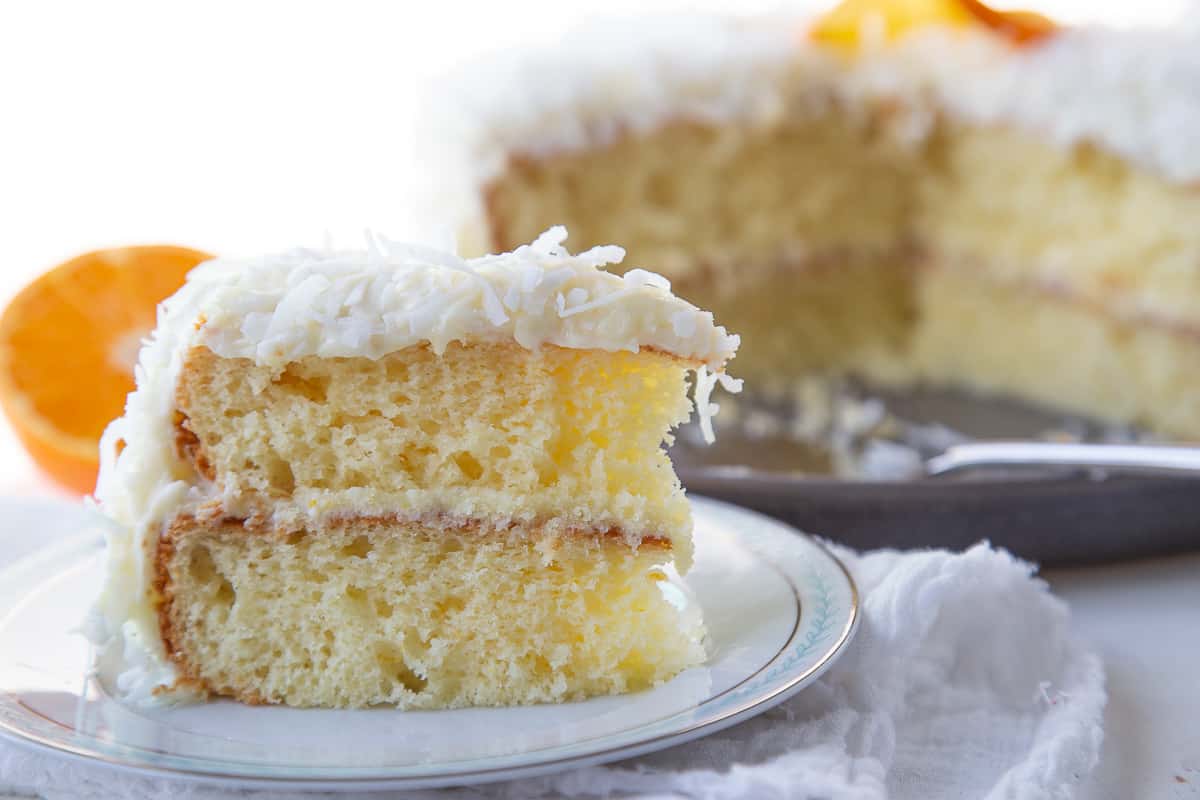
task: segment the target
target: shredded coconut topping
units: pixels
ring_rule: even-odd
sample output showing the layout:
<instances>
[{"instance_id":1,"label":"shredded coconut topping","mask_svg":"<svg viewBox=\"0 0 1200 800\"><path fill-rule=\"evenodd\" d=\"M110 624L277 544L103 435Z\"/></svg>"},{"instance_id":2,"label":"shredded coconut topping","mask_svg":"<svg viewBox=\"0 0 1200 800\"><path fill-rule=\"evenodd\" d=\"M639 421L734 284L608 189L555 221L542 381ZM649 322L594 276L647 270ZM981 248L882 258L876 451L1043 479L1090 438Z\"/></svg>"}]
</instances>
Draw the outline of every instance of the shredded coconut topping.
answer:
<instances>
[{"instance_id":1,"label":"shredded coconut topping","mask_svg":"<svg viewBox=\"0 0 1200 800\"><path fill-rule=\"evenodd\" d=\"M275 367L308 355L327 357L366 356L372 358L425 341L440 353L452 341L514 339L527 349L550 343L561 347L635 351L648 346L718 369L735 351L738 339L714 324L711 315L670 294L668 281L644 270L634 270L622 277L603 271L604 266L621 262L625 252L619 247L597 247L574 256L563 247L566 230L559 226L511 253L468 260L371 236L366 251L296 251L258 259L219 259L203 265L193 272L186 287L166 304L165 324L191 325L205 318L192 344L204 344L223 357L244 357Z\"/></svg>"}]
</instances>

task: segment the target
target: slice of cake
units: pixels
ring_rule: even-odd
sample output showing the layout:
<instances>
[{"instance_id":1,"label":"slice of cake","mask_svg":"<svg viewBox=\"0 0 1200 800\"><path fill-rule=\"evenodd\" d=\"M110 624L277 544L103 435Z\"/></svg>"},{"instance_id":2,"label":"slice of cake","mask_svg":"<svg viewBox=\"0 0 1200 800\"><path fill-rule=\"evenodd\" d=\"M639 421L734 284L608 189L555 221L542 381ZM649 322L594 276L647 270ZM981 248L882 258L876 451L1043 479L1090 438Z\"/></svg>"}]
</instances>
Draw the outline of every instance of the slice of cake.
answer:
<instances>
[{"instance_id":1,"label":"slice of cake","mask_svg":"<svg viewBox=\"0 0 1200 800\"><path fill-rule=\"evenodd\" d=\"M509 254L471 259L375 240L368 252L297 251L265 259L208 261L163 308L158 328L143 351L125 414L105 434L97 499L111 520L108 580L93 620L102 669L126 696L200 694L298 706L437 708L563 701L654 686L705 659L699 615L681 604L673 573L687 571L692 555L690 509L662 446L691 411L686 378L694 371L699 415L708 426L708 395L717 379L737 388L721 371L739 343L706 313L672 295L666 280L638 269L619 277L601 268L624 257L620 247L599 247L573 257L561 245L567 233L559 227Z\"/></svg>"},{"instance_id":2,"label":"slice of cake","mask_svg":"<svg viewBox=\"0 0 1200 800\"><path fill-rule=\"evenodd\" d=\"M738 370L758 387L811 374L852 373L883 383L923 382L1003 393L1118 423L1134 423L1168 436L1200 439L1200 152L1200 29L1119 30L1093 26L1056 28L1037 15L993 12L975 0L849 0L826 19L682 18L579 32L560 53L523 54L504 71L489 65L448 103L467 123L453 157L466 178L464 248L505 248L552 223L566 223L582 244L620 240L636 262L653 263L686 296L717 314L744 339Z\"/></svg>"}]
</instances>

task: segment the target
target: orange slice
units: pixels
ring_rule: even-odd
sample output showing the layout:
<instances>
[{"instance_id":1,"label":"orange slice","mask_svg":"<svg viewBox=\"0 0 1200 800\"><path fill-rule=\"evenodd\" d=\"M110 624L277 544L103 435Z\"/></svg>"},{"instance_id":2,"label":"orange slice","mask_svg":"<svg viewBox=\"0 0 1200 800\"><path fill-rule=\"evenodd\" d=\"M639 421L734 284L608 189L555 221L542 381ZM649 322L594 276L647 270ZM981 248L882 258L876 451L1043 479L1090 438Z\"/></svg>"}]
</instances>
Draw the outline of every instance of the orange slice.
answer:
<instances>
[{"instance_id":1,"label":"orange slice","mask_svg":"<svg viewBox=\"0 0 1200 800\"><path fill-rule=\"evenodd\" d=\"M974 18L993 31L1015 43L1022 44L1034 42L1053 34L1058 28L1057 24L1049 18L1035 12L1021 10L999 11L991 8L978 0L959 0Z\"/></svg>"},{"instance_id":2,"label":"orange slice","mask_svg":"<svg viewBox=\"0 0 1200 800\"><path fill-rule=\"evenodd\" d=\"M134 387L133 369L141 340L154 327L157 305L181 286L188 271L211 256L196 250L171 246L140 246L91 252L73 259L44 274L16 296L0 316L0 403L32 459L57 482L83 494L93 490L98 466L98 439L108 423L122 413L125 397Z\"/></svg>"},{"instance_id":3,"label":"orange slice","mask_svg":"<svg viewBox=\"0 0 1200 800\"><path fill-rule=\"evenodd\" d=\"M816 41L845 48L854 48L866 38L891 41L914 29L933 24L955 27L980 25L1017 44L1033 42L1053 33L1058 28L1053 21L1037 13L1025 11L1004 11L993 9L978 0L844 0L816 23L810 31L810 36Z\"/></svg>"}]
</instances>

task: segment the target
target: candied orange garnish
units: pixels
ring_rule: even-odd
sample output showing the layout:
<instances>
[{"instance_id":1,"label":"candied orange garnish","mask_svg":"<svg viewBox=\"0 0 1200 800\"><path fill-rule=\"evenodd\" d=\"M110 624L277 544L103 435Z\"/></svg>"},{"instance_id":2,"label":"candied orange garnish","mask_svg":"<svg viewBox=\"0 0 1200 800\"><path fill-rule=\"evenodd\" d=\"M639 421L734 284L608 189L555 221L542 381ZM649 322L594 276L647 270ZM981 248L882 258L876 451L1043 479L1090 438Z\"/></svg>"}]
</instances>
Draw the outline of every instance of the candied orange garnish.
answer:
<instances>
[{"instance_id":1,"label":"candied orange garnish","mask_svg":"<svg viewBox=\"0 0 1200 800\"><path fill-rule=\"evenodd\" d=\"M1036 12L1020 10L1002 11L993 9L978 0L958 0L976 20L1000 35L1018 44L1023 44L1036 41L1053 34L1057 29L1056 23L1049 18Z\"/></svg>"},{"instance_id":2,"label":"candied orange garnish","mask_svg":"<svg viewBox=\"0 0 1200 800\"><path fill-rule=\"evenodd\" d=\"M981 25L1018 44L1036 41L1054 32L1056 23L1043 15L1026 11L1004 11L993 9L978 0L844 0L813 26L809 34L815 41L847 48L858 47L864 40L891 41L915 29L929 25L960 27Z\"/></svg>"},{"instance_id":3,"label":"candied orange garnish","mask_svg":"<svg viewBox=\"0 0 1200 800\"><path fill-rule=\"evenodd\" d=\"M969 25L974 19L959 0L844 0L815 24L809 33L815 41L848 47L855 47L866 38L892 40L913 29L934 24L961 26Z\"/></svg>"}]
</instances>

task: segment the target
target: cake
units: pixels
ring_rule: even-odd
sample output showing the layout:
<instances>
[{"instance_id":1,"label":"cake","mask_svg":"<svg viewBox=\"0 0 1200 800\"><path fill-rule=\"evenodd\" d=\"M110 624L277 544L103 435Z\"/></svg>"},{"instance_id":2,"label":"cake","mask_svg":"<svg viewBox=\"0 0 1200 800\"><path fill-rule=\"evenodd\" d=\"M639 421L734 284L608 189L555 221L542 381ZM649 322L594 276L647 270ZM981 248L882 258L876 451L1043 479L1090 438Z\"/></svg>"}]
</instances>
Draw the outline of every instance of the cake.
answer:
<instances>
[{"instance_id":1,"label":"cake","mask_svg":"<svg viewBox=\"0 0 1200 800\"><path fill-rule=\"evenodd\" d=\"M1003 395L1176 439L1200 438L1200 147L1200 36L1194 31L1057 27L1033 14L999 14L972 0L915 0L901 4L850 0L827 18L803 19L689 17L596 27L571 36L563 51L511 58L455 85L444 160L457 165L461 179L447 201L461 212L463 247L470 252L502 249L551 223L567 224L580 242L621 241L634 261L653 263L683 296L713 311L743 338L738 372L756 387L784 391L805 376L854 376L883 388L926 384Z\"/></svg>"},{"instance_id":2,"label":"cake","mask_svg":"<svg viewBox=\"0 0 1200 800\"><path fill-rule=\"evenodd\" d=\"M162 307L157 329L139 355L136 390L103 438L97 500L110 525L106 581L88 629L99 650L97 669L117 693L137 703L226 696L245 702L311 707L389 706L424 709L557 702L653 687L705 659L702 622L678 580L692 560L690 508L662 446L693 409L686 387L691 372L700 422L710 431L714 384L739 388L722 370L739 343L707 313L674 296L664 278L637 268L619 276L602 269L623 259L622 249L606 245L573 256L562 246L567 232L557 227L510 253L466 260L444 252L372 238L366 252L298 250L271 257L206 261Z\"/></svg>"}]
</instances>

